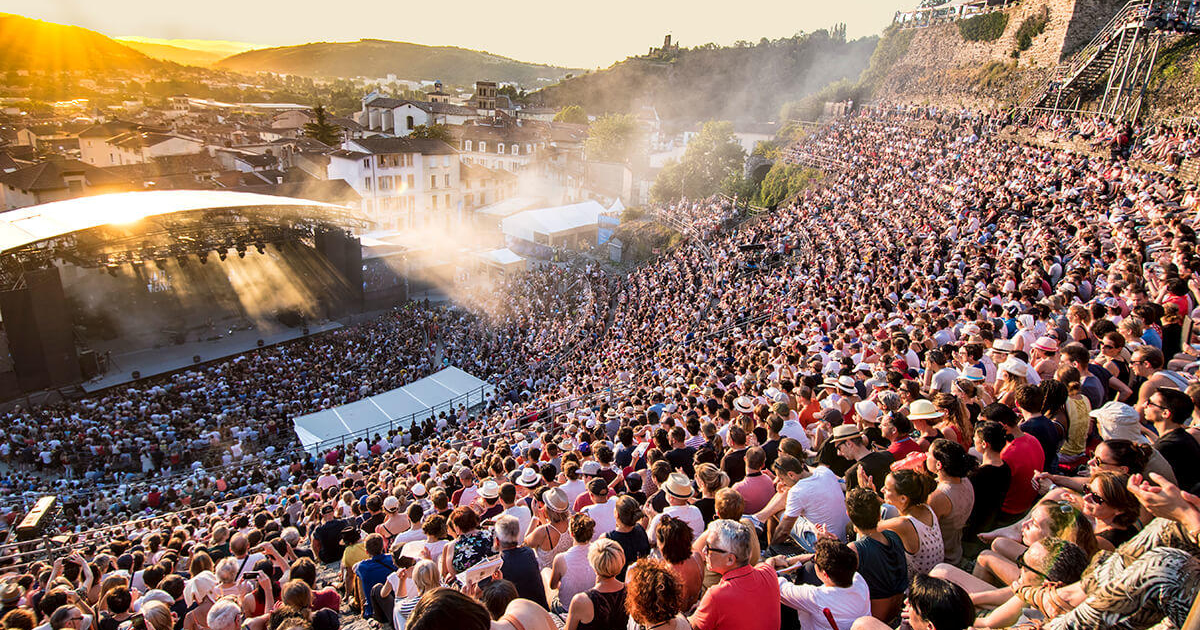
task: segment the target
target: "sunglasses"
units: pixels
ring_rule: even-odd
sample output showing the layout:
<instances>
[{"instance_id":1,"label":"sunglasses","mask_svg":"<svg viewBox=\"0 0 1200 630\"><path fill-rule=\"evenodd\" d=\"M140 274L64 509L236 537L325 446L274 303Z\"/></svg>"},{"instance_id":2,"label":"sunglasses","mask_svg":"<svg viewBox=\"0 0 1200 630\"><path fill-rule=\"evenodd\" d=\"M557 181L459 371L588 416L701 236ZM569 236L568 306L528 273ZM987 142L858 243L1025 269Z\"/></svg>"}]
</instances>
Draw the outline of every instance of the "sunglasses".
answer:
<instances>
[{"instance_id":1,"label":"sunglasses","mask_svg":"<svg viewBox=\"0 0 1200 630\"><path fill-rule=\"evenodd\" d=\"M1084 501L1090 503L1097 505L1104 505L1106 501L1103 497L1098 494L1094 492L1089 492L1082 496Z\"/></svg>"},{"instance_id":2,"label":"sunglasses","mask_svg":"<svg viewBox=\"0 0 1200 630\"><path fill-rule=\"evenodd\" d=\"M722 553L720 554L731 553L727 551L717 548L711 546L706 544L703 551L707 554L712 553Z\"/></svg>"},{"instance_id":3,"label":"sunglasses","mask_svg":"<svg viewBox=\"0 0 1200 630\"><path fill-rule=\"evenodd\" d=\"M1027 564L1024 558L1028 551L1028 549L1017 558L1016 563L1019 567L1027 570L1037 575L1045 580L1049 580L1048 574L1033 568Z\"/></svg>"},{"instance_id":4,"label":"sunglasses","mask_svg":"<svg viewBox=\"0 0 1200 630\"><path fill-rule=\"evenodd\" d=\"M1102 460L1097 456L1093 456L1092 458L1088 460L1088 464L1090 467L1105 466L1116 467L1121 465L1110 462L1106 462Z\"/></svg>"}]
</instances>

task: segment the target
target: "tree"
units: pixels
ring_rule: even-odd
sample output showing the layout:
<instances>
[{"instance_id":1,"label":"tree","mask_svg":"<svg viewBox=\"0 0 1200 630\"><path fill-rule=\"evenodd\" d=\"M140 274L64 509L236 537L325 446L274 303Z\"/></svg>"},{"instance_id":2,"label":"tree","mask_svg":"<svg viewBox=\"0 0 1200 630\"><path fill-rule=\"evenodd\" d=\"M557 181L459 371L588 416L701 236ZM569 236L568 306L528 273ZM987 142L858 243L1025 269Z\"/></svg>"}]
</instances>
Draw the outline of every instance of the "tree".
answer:
<instances>
[{"instance_id":1,"label":"tree","mask_svg":"<svg viewBox=\"0 0 1200 630\"><path fill-rule=\"evenodd\" d=\"M525 104L528 98L529 93L514 86L510 85L505 85L498 89L497 94L509 97L510 101L515 105L520 104Z\"/></svg>"},{"instance_id":2,"label":"tree","mask_svg":"<svg viewBox=\"0 0 1200 630\"><path fill-rule=\"evenodd\" d=\"M318 104L313 110L314 119L303 126L303 134L307 137L314 139L332 147L340 145L343 131L337 126L329 122L327 113L323 105Z\"/></svg>"},{"instance_id":3,"label":"tree","mask_svg":"<svg viewBox=\"0 0 1200 630\"><path fill-rule=\"evenodd\" d=\"M448 126L443 124L431 124L429 125L416 125L411 131L408 137L418 139L437 139L451 144L454 142L454 138Z\"/></svg>"},{"instance_id":4,"label":"tree","mask_svg":"<svg viewBox=\"0 0 1200 630\"><path fill-rule=\"evenodd\" d=\"M683 197L698 199L735 186L740 182L740 173L745 157L745 152L734 136L732 122L709 121L705 123L700 133L690 141L681 160L669 163L663 168L651 189L651 196L657 202L671 201Z\"/></svg>"},{"instance_id":5,"label":"tree","mask_svg":"<svg viewBox=\"0 0 1200 630\"><path fill-rule=\"evenodd\" d=\"M598 161L632 163L642 152L643 136L636 118L629 114L610 114L598 118L589 128L589 136L586 142L587 159Z\"/></svg>"},{"instance_id":6,"label":"tree","mask_svg":"<svg viewBox=\"0 0 1200 630\"><path fill-rule=\"evenodd\" d=\"M578 105L570 105L559 110L553 119L554 122L563 122L570 123L587 124L588 120L587 116L583 108Z\"/></svg>"}]
</instances>

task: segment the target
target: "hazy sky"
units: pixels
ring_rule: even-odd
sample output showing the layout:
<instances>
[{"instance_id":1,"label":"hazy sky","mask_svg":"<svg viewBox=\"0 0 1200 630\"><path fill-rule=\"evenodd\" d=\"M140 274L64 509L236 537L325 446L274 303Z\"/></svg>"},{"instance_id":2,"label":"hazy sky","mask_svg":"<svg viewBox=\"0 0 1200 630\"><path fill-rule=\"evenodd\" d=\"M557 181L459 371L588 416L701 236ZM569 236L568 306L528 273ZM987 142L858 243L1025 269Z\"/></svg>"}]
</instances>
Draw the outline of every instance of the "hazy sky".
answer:
<instances>
[{"instance_id":1,"label":"hazy sky","mask_svg":"<svg viewBox=\"0 0 1200 630\"><path fill-rule=\"evenodd\" d=\"M0 11L82 26L112 36L138 36L159 38L233 40L265 45L284 45L318 41L351 41L361 38L376 38L479 49L521 60L577 67L605 67L630 55L643 54L669 31L684 47L707 43L729 44L741 39L757 42L762 37L775 38L846 22L849 38L878 33L890 22L895 11L916 6L916 0L743 0L731 3L708 0L609 0L589 3L543 0L500 2L493 0L406 1L400 0L289 0L0 0Z\"/></svg>"}]
</instances>

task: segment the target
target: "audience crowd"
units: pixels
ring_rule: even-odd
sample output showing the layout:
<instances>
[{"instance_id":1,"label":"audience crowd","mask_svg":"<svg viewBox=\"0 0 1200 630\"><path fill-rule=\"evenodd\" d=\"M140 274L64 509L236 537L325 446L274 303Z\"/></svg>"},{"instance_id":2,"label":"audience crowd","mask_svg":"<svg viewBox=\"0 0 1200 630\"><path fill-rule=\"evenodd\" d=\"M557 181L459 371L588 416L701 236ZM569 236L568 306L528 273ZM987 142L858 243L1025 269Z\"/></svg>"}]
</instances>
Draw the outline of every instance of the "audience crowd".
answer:
<instances>
[{"instance_id":1,"label":"audience crowd","mask_svg":"<svg viewBox=\"0 0 1200 630\"><path fill-rule=\"evenodd\" d=\"M1125 151L1102 157L1012 143L1000 131L1031 121L983 112L868 107L813 131L795 150L841 163L790 205L740 221L724 199L687 201L657 210L693 237L618 281L586 263L558 265L473 290L460 310L416 306L325 338L313 353L292 345L249 354L210 372L193 372L82 403L16 411L4 429L11 462L35 468L22 449L59 441L42 470L70 470L80 485L120 480L112 468L135 468L134 454L164 451L139 468L160 496L97 511L107 497L89 497L71 519L57 519L57 554L7 547L0 587L0 625L7 629L308 630L360 623L406 629L811 629L1118 628L1182 627L1200 587L1200 386L1193 377L1200 355L1192 324L1200 303L1194 193L1163 173L1133 169ZM498 394L480 409L460 409L409 430L310 454L286 447L287 418L396 386L435 369L437 339L448 362L494 376ZM225 467L165 489L152 478L197 465ZM116 523L81 532L80 523Z\"/></svg>"}]
</instances>

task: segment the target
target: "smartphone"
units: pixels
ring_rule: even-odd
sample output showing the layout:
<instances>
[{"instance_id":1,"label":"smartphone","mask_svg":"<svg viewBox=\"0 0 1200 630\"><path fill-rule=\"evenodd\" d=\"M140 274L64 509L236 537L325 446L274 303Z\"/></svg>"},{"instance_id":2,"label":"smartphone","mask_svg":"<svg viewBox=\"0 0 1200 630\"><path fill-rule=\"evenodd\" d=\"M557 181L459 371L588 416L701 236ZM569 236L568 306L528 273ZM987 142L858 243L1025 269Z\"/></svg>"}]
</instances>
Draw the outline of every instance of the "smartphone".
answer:
<instances>
[{"instance_id":1,"label":"smartphone","mask_svg":"<svg viewBox=\"0 0 1200 630\"><path fill-rule=\"evenodd\" d=\"M416 558L405 556L398 554L393 554L393 559L395 564L398 569L402 569L409 568L415 565L417 561Z\"/></svg>"},{"instance_id":2,"label":"smartphone","mask_svg":"<svg viewBox=\"0 0 1200 630\"><path fill-rule=\"evenodd\" d=\"M254 581L258 579L259 572L255 571L246 571L243 575L243 579L250 581Z\"/></svg>"}]
</instances>

